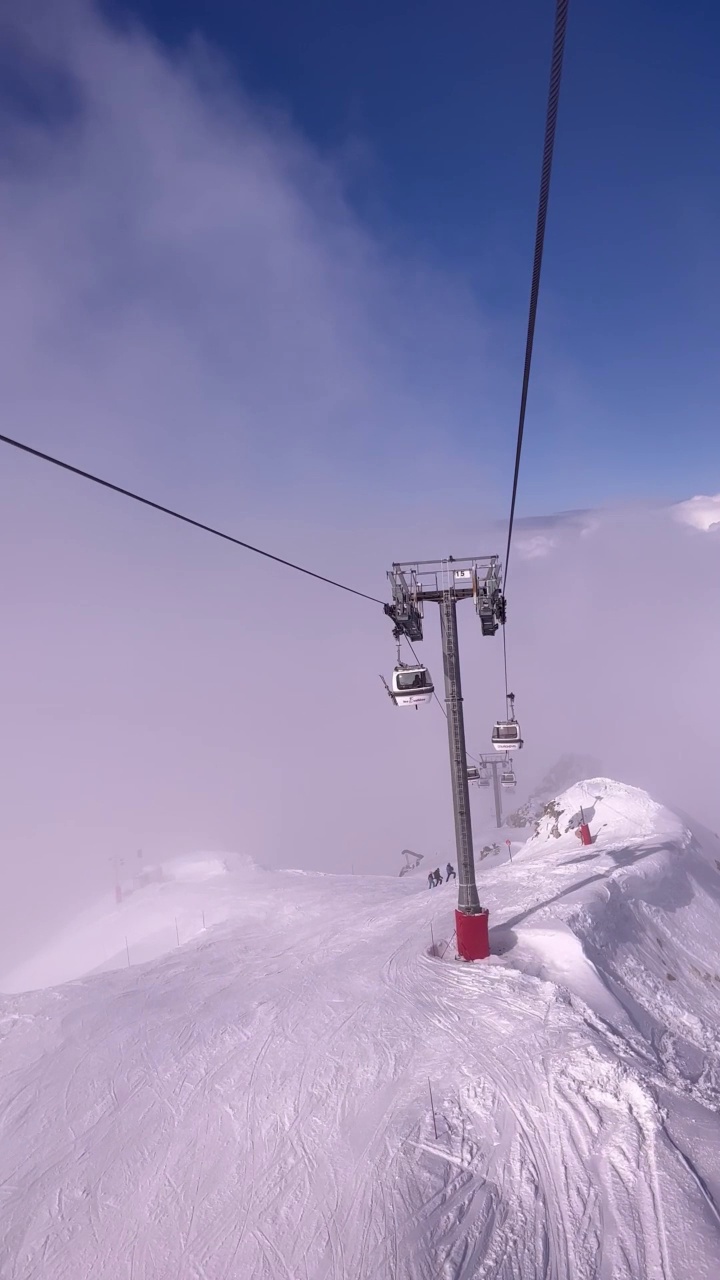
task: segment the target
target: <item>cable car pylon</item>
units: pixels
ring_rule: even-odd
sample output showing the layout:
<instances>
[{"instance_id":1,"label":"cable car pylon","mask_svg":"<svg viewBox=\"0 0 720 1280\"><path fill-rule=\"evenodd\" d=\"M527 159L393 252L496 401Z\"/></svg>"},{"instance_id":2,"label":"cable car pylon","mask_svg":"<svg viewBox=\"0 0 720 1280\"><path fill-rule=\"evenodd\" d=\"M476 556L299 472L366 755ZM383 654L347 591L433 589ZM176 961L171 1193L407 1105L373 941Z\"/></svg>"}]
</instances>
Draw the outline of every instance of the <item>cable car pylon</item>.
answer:
<instances>
[{"instance_id":1,"label":"cable car pylon","mask_svg":"<svg viewBox=\"0 0 720 1280\"><path fill-rule=\"evenodd\" d=\"M445 691L458 873L458 905L455 915L458 954L465 960L483 959L489 955L488 909L480 904L476 883L470 807L457 621L457 605L460 600L473 599L484 636L494 635L505 620L505 602L502 592L499 556L492 555L431 561L394 563L388 575L392 591L392 603L384 605L385 612L392 621L395 639L405 636L410 643L423 640L423 605L429 601L439 605ZM394 686L398 668L393 674L393 689L388 691L397 705L399 690ZM419 665L414 670L429 677L428 669Z\"/></svg>"},{"instance_id":2,"label":"cable car pylon","mask_svg":"<svg viewBox=\"0 0 720 1280\"><path fill-rule=\"evenodd\" d=\"M505 761L499 760L497 756L493 757L487 757L481 754L475 765L469 765L467 771L469 781L477 784L480 788L489 789L492 784L493 789L496 824L498 829L502 828L503 822L500 783L501 773L505 768Z\"/></svg>"}]
</instances>

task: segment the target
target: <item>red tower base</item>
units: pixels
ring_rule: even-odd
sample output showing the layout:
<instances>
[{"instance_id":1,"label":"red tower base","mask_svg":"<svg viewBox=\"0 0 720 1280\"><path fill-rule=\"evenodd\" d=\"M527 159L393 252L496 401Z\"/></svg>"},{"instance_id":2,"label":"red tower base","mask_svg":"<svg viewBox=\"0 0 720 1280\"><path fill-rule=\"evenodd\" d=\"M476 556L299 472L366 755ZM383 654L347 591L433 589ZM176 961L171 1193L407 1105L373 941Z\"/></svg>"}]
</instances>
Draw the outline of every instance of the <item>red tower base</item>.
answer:
<instances>
[{"instance_id":1,"label":"red tower base","mask_svg":"<svg viewBox=\"0 0 720 1280\"><path fill-rule=\"evenodd\" d=\"M588 823L583 822L576 829L578 837L583 845L587 846L592 844L592 838Z\"/></svg>"},{"instance_id":2,"label":"red tower base","mask_svg":"<svg viewBox=\"0 0 720 1280\"><path fill-rule=\"evenodd\" d=\"M488 930L489 915L488 910L483 908L479 914L468 915L459 910L455 910L457 949L459 956L464 960L469 961L487 958L490 954Z\"/></svg>"}]
</instances>

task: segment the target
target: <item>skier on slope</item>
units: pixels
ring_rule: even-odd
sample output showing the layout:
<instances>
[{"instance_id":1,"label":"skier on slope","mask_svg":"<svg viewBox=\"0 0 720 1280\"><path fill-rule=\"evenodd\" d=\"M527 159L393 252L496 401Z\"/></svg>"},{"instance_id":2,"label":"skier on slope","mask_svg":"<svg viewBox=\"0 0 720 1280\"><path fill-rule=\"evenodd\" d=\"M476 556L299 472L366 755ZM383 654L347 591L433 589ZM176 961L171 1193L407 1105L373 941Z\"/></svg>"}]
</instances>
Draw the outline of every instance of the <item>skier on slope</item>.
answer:
<instances>
[{"instance_id":1,"label":"skier on slope","mask_svg":"<svg viewBox=\"0 0 720 1280\"><path fill-rule=\"evenodd\" d=\"M434 872L430 872L428 876L428 887L431 888L435 886Z\"/></svg>"},{"instance_id":2,"label":"skier on slope","mask_svg":"<svg viewBox=\"0 0 720 1280\"><path fill-rule=\"evenodd\" d=\"M446 869L446 880L448 883L450 879L456 879L456 874L454 869L452 865L448 862Z\"/></svg>"},{"instance_id":3,"label":"skier on slope","mask_svg":"<svg viewBox=\"0 0 720 1280\"><path fill-rule=\"evenodd\" d=\"M433 872L434 878L434 884L437 886L443 883L443 879L441 874L439 868Z\"/></svg>"}]
</instances>

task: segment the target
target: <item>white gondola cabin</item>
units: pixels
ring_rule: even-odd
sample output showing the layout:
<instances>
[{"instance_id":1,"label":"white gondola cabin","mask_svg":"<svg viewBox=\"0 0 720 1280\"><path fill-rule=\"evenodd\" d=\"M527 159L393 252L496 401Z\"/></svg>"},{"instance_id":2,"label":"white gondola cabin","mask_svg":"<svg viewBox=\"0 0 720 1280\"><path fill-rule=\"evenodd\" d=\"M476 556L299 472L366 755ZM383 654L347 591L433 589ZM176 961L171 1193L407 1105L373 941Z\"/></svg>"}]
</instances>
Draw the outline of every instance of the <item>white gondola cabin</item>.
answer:
<instances>
[{"instance_id":1,"label":"white gondola cabin","mask_svg":"<svg viewBox=\"0 0 720 1280\"><path fill-rule=\"evenodd\" d=\"M490 775L487 766L482 766L481 764L477 780L480 787L489 788L491 781Z\"/></svg>"},{"instance_id":2,"label":"white gondola cabin","mask_svg":"<svg viewBox=\"0 0 720 1280\"><path fill-rule=\"evenodd\" d=\"M522 748L523 742L518 722L514 719L496 722L492 731L492 744L495 750L501 752Z\"/></svg>"},{"instance_id":3,"label":"white gondola cabin","mask_svg":"<svg viewBox=\"0 0 720 1280\"><path fill-rule=\"evenodd\" d=\"M500 780L500 785L505 788L510 789L515 788L517 784L517 780L511 765L507 765L501 773Z\"/></svg>"},{"instance_id":4,"label":"white gondola cabin","mask_svg":"<svg viewBox=\"0 0 720 1280\"><path fill-rule=\"evenodd\" d=\"M431 701L434 691L433 681L427 668L423 664L411 665L400 664L395 667L392 676L391 695L397 706L417 706Z\"/></svg>"},{"instance_id":5,"label":"white gondola cabin","mask_svg":"<svg viewBox=\"0 0 720 1280\"><path fill-rule=\"evenodd\" d=\"M505 752L522 748L523 742L519 725L515 717L514 705L515 695L509 692L506 696L506 720L497 720L492 731L492 745L496 751Z\"/></svg>"}]
</instances>

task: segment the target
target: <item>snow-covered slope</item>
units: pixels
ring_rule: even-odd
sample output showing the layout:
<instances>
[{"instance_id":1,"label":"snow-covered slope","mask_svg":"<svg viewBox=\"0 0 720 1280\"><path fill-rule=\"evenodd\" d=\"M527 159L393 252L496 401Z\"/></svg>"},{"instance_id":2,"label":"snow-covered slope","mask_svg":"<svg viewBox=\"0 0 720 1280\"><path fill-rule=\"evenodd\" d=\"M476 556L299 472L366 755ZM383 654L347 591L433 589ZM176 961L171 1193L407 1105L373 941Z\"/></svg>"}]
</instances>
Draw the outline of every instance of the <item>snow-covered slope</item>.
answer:
<instances>
[{"instance_id":1,"label":"snow-covered slope","mask_svg":"<svg viewBox=\"0 0 720 1280\"><path fill-rule=\"evenodd\" d=\"M0 992L15 993L158 958L179 945L199 936L210 926L247 913L257 893L257 870L249 856L200 853L190 857L178 858L157 868L155 877L125 885L123 899L119 904L110 896L81 914L39 951L11 971L0 976ZM263 910L261 899L257 910Z\"/></svg>"},{"instance_id":2,"label":"snow-covered slope","mask_svg":"<svg viewBox=\"0 0 720 1280\"><path fill-rule=\"evenodd\" d=\"M720 1043L720 845L631 788L599 779L572 788L512 863L481 867L481 892L492 913L493 959L468 966L452 960L453 885L429 891L421 877L377 879L246 870L233 919L151 963L0 1001L0 1273L4 1280L256 1280L471 1280L710 1280L720 1273ZM584 849L570 827L583 804L597 842Z\"/></svg>"}]
</instances>

